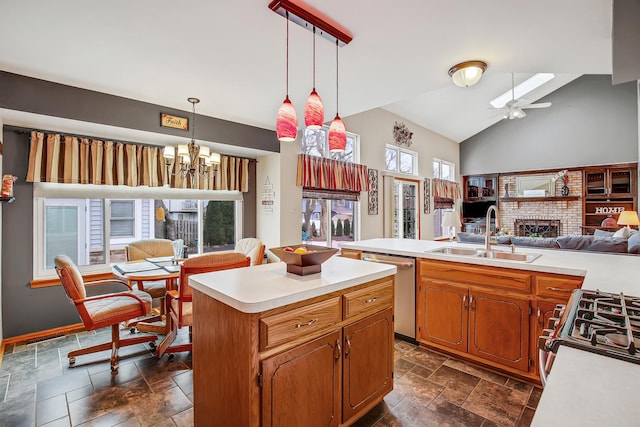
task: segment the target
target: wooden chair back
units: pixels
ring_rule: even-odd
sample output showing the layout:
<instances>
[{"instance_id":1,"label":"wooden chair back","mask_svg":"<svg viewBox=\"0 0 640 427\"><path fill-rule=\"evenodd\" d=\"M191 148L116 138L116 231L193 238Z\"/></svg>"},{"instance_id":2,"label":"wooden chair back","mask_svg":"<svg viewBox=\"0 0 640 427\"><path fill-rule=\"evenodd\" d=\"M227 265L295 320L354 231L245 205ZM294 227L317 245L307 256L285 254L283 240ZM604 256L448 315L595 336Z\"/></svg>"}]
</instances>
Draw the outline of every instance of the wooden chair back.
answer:
<instances>
[{"instance_id":1,"label":"wooden chair back","mask_svg":"<svg viewBox=\"0 0 640 427\"><path fill-rule=\"evenodd\" d=\"M125 248L126 257L127 261L138 260L150 258L170 256L174 256L174 252L173 241L166 239L149 239L132 242Z\"/></svg>"}]
</instances>

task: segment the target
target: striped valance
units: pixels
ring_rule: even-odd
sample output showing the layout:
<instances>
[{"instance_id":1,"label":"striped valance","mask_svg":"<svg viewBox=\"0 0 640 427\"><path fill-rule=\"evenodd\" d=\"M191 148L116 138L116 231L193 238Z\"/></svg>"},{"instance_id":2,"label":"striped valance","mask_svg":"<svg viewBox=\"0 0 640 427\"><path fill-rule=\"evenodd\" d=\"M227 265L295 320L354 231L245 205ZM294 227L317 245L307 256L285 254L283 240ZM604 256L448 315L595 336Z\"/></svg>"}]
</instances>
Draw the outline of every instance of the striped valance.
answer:
<instances>
[{"instance_id":1,"label":"striped valance","mask_svg":"<svg viewBox=\"0 0 640 427\"><path fill-rule=\"evenodd\" d=\"M359 164L340 161L314 156L299 154L298 159L296 185L305 187L307 189L318 189L351 192L355 192L368 191L369 185L369 180L367 167Z\"/></svg>"},{"instance_id":2,"label":"striped valance","mask_svg":"<svg viewBox=\"0 0 640 427\"><path fill-rule=\"evenodd\" d=\"M223 156L216 172L195 179L193 186L189 181L190 177L183 177L178 164L172 161L167 169L161 147L147 146L64 135L54 134L32 131L27 182L38 182L107 185L144 186L153 187L190 188L208 190L248 191L248 179L249 159Z\"/></svg>"},{"instance_id":3,"label":"striped valance","mask_svg":"<svg viewBox=\"0 0 640 427\"><path fill-rule=\"evenodd\" d=\"M434 197L452 199L461 199L461 191L460 186L457 182L433 178L433 189Z\"/></svg>"}]
</instances>

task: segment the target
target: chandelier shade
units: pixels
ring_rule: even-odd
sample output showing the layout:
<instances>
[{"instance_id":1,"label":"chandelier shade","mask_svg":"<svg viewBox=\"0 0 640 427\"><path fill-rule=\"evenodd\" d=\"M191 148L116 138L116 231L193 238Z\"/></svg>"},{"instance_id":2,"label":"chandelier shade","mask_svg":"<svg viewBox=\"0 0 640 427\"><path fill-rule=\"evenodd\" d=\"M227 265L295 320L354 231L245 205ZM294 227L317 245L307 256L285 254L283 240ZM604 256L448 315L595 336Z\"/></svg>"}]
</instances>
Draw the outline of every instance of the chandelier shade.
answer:
<instances>
[{"instance_id":1,"label":"chandelier shade","mask_svg":"<svg viewBox=\"0 0 640 427\"><path fill-rule=\"evenodd\" d=\"M332 122L330 126L328 135L329 149L332 152L341 152L345 151L346 145L346 128L344 123L337 113L336 116Z\"/></svg>"},{"instance_id":2,"label":"chandelier shade","mask_svg":"<svg viewBox=\"0 0 640 427\"><path fill-rule=\"evenodd\" d=\"M288 96L287 96L277 112L276 126L277 138L283 142L288 142L295 141L297 136L297 129L298 121L296 112Z\"/></svg>"}]
</instances>

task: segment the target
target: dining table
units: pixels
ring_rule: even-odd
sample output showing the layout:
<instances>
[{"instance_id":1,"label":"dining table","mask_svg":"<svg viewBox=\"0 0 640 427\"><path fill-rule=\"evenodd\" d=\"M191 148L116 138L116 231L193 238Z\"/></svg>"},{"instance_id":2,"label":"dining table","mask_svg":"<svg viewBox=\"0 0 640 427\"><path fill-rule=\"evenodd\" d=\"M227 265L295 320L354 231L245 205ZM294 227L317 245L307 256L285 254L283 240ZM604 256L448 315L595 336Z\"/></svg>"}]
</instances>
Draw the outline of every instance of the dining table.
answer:
<instances>
[{"instance_id":1,"label":"dining table","mask_svg":"<svg viewBox=\"0 0 640 427\"><path fill-rule=\"evenodd\" d=\"M166 290L169 291L177 288L177 283L180 273L180 268L181 260L177 260L173 257L158 257L112 264L112 271L115 276L127 280L132 289L138 288L142 290L142 283L152 281L164 281ZM131 328L136 328L141 332L146 332L166 335L168 332L168 323L165 318L164 304L162 303L158 314L135 320L126 325Z\"/></svg>"}]
</instances>

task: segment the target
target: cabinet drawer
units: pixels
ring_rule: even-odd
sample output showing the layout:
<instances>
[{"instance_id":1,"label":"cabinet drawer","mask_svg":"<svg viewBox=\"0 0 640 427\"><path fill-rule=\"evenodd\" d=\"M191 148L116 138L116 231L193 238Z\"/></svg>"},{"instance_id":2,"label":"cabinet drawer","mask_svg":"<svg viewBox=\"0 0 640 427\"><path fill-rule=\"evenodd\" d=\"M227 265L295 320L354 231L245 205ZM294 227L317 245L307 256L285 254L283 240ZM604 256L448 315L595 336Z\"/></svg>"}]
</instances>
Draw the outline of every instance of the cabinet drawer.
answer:
<instances>
[{"instance_id":1,"label":"cabinet drawer","mask_svg":"<svg viewBox=\"0 0 640 427\"><path fill-rule=\"evenodd\" d=\"M479 266L461 263L437 261L421 259L419 265L419 273L420 277L430 278L474 285L480 285L489 287L521 292L527 294L531 292L531 275L527 272L503 268Z\"/></svg>"},{"instance_id":2,"label":"cabinet drawer","mask_svg":"<svg viewBox=\"0 0 640 427\"><path fill-rule=\"evenodd\" d=\"M362 260L363 256L363 252L359 250L341 248L340 252L342 257L345 257L355 259Z\"/></svg>"},{"instance_id":3,"label":"cabinet drawer","mask_svg":"<svg viewBox=\"0 0 640 427\"><path fill-rule=\"evenodd\" d=\"M260 347L261 351L289 341L302 337L309 338L317 333L318 335L322 333L331 326L341 321L340 296L336 297L285 312L277 314L260 319L259 330L260 328Z\"/></svg>"},{"instance_id":4,"label":"cabinet drawer","mask_svg":"<svg viewBox=\"0 0 640 427\"><path fill-rule=\"evenodd\" d=\"M536 295L542 297L548 297L559 298L563 300L567 300L574 289L579 289L582 285L582 278L570 276L547 276L537 275L535 278Z\"/></svg>"},{"instance_id":5,"label":"cabinet drawer","mask_svg":"<svg viewBox=\"0 0 640 427\"><path fill-rule=\"evenodd\" d=\"M393 306L393 281L386 281L379 284L355 291L344 294L343 298L344 310L344 320L349 319L364 313L371 313Z\"/></svg>"}]
</instances>

